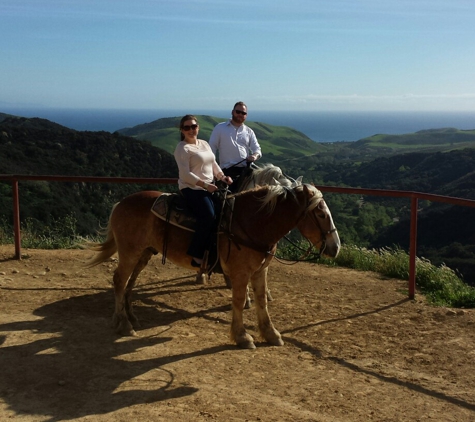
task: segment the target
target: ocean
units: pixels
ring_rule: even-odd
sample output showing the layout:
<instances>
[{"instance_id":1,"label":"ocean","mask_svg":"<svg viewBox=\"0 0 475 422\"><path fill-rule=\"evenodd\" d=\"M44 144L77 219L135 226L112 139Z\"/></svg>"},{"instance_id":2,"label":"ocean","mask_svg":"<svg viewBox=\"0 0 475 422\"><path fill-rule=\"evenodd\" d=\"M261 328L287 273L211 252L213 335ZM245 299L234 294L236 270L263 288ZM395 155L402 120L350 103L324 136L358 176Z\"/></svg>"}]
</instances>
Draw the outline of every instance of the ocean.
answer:
<instances>
[{"instance_id":1,"label":"ocean","mask_svg":"<svg viewBox=\"0 0 475 422\"><path fill-rule=\"evenodd\" d=\"M249 110L248 120L283 126L291 127L303 133L316 142L354 141L377 134L402 134L416 132L421 130L451 127L463 130L475 129L475 112L342 112L325 111L311 112L283 111L255 111ZM26 117L38 117L47 119L72 129L79 130L98 131L102 130L112 132L121 129L151 122L159 118L181 116L191 111L180 110L159 110L55 109L43 108L45 109L14 109L0 110L0 112ZM230 116L230 110L225 111L221 110L195 110L193 114L221 117L225 120Z\"/></svg>"}]
</instances>

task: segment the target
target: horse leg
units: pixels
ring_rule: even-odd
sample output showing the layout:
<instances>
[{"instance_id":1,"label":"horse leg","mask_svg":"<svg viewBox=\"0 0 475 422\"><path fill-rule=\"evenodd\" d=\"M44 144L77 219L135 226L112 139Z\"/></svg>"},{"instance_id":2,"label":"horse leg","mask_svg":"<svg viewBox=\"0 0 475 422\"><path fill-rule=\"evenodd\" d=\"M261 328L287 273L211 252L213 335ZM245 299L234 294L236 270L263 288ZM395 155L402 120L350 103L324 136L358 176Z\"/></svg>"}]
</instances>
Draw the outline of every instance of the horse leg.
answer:
<instances>
[{"instance_id":1,"label":"horse leg","mask_svg":"<svg viewBox=\"0 0 475 422\"><path fill-rule=\"evenodd\" d=\"M246 332L243 322L243 313L246 297L246 288L248 284L248 277L245 273L238 276L232 276L232 311L231 334L231 340L235 342L238 347L249 349L255 349L254 339Z\"/></svg>"},{"instance_id":2,"label":"horse leg","mask_svg":"<svg viewBox=\"0 0 475 422\"><path fill-rule=\"evenodd\" d=\"M249 283L246 287L246 297L245 304L244 308L246 309L250 309L251 307L252 301L250 296L249 285Z\"/></svg>"},{"instance_id":3,"label":"horse leg","mask_svg":"<svg viewBox=\"0 0 475 422\"><path fill-rule=\"evenodd\" d=\"M207 272L209 253L209 251L205 251L205 252L201 266L198 272L195 280L197 284L202 284L204 285L208 283L209 279L209 277Z\"/></svg>"},{"instance_id":4,"label":"horse leg","mask_svg":"<svg viewBox=\"0 0 475 422\"><path fill-rule=\"evenodd\" d=\"M208 274L205 269L204 272L201 268L197 273L195 280L196 284L200 284L204 285L208 284L209 278Z\"/></svg>"},{"instance_id":5,"label":"horse leg","mask_svg":"<svg viewBox=\"0 0 475 422\"><path fill-rule=\"evenodd\" d=\"M251 278L251 283L253 288L255 304L258 322L259 331L262 338L272 345L281 346L284 344L280 334L274 327L269 316L267 306L267 273L268 269L267 267L262 270L254 274Z\"/></svg>"},{"instance_id":6,"label":"horse leg","mask_svg":"<svg viewBox=\"0 0 475 422\"><path fill-rule=\"evenodd\" d=\"M251 307L252 301L250 297L249 289L249 285L247 285L246 288L246 297L245 302L244 309L248 309ZM224 275L225 282L227 287L231 289L232 289L232 285L231 280L228 275Z\"/></svg>"},{"instance_id":7,"label":"horse leg","mask_svg":"<svg viewBox=\"0 0 475 422\"><path fill-rule=\"evenodd\" d=\"M126 290L129 279L136 265L137 261L129 258L122 258L126 256L125 254L119 256L119 263L114 273L113 279L115 298L115 311L113 317L113 324L118 334L126 336L134 336L137 334L128 318L128 313L127 309L132 305L127 305ZM128 293L130 299L131 288Z\"/></svg>"},{"instance_id":8,"label":"horse leg","mask_svg":"<svg viewBox=\"0 0 475 422\"><path fill-rule=\"evenodd\" d=\"M250 309L252 304L252 300L250 296L249 284L246 289L246 294L245 309ZM271 294L269 289L266 289L267 302L268 301L273 301L273 298Z\"/></svg>"},{"instance_id":9,"label":"horse leg","mask_svg":"<svg viewBox=\"0 0 475 422\"><path fill-rule=\"evenodd\" d=\"M150 249L146 249L142 254L131 275L127 284L125 292L125 310L129 321L135 329L141 326L138 320L133 311L132 296L132 291L138 277L141 271L145 268L155 251Z\"/></svg>"}]
</instances>

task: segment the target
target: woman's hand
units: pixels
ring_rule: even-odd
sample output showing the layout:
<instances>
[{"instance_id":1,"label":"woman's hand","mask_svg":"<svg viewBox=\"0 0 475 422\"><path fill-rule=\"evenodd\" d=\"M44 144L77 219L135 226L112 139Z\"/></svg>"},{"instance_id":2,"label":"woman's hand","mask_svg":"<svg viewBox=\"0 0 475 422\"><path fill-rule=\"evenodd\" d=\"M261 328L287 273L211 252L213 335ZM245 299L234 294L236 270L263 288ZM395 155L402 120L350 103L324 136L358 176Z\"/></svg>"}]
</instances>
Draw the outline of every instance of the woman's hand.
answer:
<instances>
[{"instance_id":1,"label":"woman's hand","mask_svg":"<svg viewBox=\"0 0 475 422\"><path fill-rule=\"evenodd\" d=\"M211 183L210 184L206 182L202 182L202 187L207 191L211 193L212 193L219 189L218 188L215 184ZM199 187L199 184L198 185Z\"/></svg>"},{"instance_id":2,"label":"woman's hand","mask_svg":"<svg viewBox=\"0 0 475 422\"><path fill-rule=\"evenodd\" d=\"M220 180L222 181L228 185L231 185L233 182L232 178L229 176L225 176Z\"/></svg>"},{"instance_id":3,"label":"woman's hand","mask_svg":"<svg viewBox=\"0 0 475 422\"><path fill-rule=\"evenodd\" d=\"M211 193L212 193L218 190L218 187L214 184L207 184L206 190Z\"/></svg>"}]
</instances>

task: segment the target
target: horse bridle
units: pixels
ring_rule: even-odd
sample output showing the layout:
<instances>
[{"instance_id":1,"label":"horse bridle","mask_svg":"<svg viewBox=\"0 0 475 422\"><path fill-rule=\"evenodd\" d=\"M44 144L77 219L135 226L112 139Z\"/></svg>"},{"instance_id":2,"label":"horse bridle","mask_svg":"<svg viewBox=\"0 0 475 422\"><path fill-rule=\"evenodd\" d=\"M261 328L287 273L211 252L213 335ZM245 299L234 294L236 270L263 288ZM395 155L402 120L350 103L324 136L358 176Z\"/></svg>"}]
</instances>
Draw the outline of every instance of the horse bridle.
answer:
<instances>
[{"instance_id":1,"label":"horse bridle","mask_svg":"<svg viewBox=\"0 0 475 422\"><path fill-rule=\"evenodd\" d=\"M319 254L321 255L324 251L326 247L326 238L337 231L336 227L326 231L322 229L320 224L319 223L316 215L314 215L314 210L320 205L322 201L324 202L323 196L316 207L312 210L311 214L311 218L318 227L320 230L322 237L322 245L320 248Z\"/></svg>"},{"instance_id":2,"label":"horse bridle","mask_svg":"<svg viewBox=\"0 0 475 422\"><path fill-rule=\"evenodd\" d=\"M313 253L310 257L311 251L315 248L311 241L307 237L302 234L303 238L309 243L309 247L306 249L302 248L286 236L284 236L284 239L297 249L303 252L302 256L296 260L289 260L284 258L278 257L274 255L275 258L281 262L284 261L292 261L293 263L311 261L320 259L323 253L326 248L326 237L337 231L336 227L327 231L323 230L316 217L313 212L320 204L323 200L323 196L318 203L311 211L311 219L318 228L321 234L322 240L322 244L318 253ZM307 208L299 219L298 222L306 216L309 211Z\"/></svg>"}]
</instances>

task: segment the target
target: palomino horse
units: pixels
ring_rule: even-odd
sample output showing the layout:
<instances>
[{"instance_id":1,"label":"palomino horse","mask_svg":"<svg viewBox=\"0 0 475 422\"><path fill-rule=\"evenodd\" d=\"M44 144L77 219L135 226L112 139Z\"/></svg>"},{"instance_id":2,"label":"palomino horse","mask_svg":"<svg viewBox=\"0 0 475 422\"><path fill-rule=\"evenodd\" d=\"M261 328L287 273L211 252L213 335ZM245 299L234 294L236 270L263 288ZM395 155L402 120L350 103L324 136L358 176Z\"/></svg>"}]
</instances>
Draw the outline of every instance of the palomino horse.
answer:
<instances>
[{"instance_id":1,"label":"palomino horse","mask_svg":"<svg viewBox=\"0 0 475 422\"><path fill-rule=\"evenodd\" d=\"M301 184L292 188L280 186L264 186L235 194L234 208L225 208L225 219L228 223L219 236L218 243L220 265L224 273L232 282L232 308L231 339L241 348L255 348L253 338L247 333L243 324L243 312L247 286L250 279L254 291L259 331L263 339L272 345L283 345L280 333L275 329L268 314L266 293L267 273L279 240L289 231L295 227L328 257L336 257L340 248L340 241L331 216L320 191L311 185ZM186 251L191 240L191 232L172 225L154 216L150 211L155 199L162 194L156 191L145 191L130 195L114 206L108 223L106 240L102 243L89 244L89 248L99 253L88 262L90 266L100 264L118 252L118 265L113 277L115 296L115 309L113 320L117 332L123 335L135 335L134 326L138 326L138 321L133 311L131 296L137 277L153 255L162 250L164 235L168 229L167 257L175 264L191 270L191 261Z\"/></svg>"}]
</instances>

